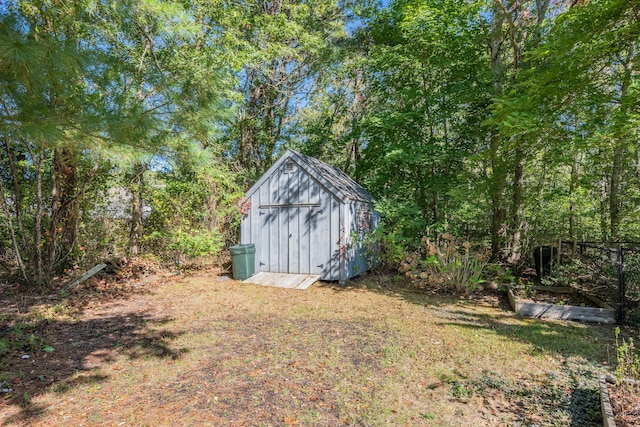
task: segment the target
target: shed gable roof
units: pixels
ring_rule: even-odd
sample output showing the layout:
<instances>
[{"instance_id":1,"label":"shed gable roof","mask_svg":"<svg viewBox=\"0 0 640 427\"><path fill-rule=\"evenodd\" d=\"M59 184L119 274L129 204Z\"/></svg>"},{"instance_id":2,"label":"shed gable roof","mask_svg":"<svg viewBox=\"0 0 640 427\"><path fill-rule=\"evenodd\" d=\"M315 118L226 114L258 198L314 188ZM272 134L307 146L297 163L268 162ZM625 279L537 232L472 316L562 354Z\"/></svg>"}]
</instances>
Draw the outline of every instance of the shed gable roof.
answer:
<instances>
[{"instance_id":1,"label":"shed gable roof","mask_svg":"<svg viewBox=\"0 0 640 427\"><path fill-rule=\"evenodd\" d=\"M346 199L367 202L369 203L373 201L372 195L344 172L338 168L321 161L317 159L303 154L291 149L288 149L255 184L251 188L247 193L248 196L254 193L287 159L291 159L297 163L307 174L315 179L323 186L341 200Z\"/></svg>"}]
</instances>

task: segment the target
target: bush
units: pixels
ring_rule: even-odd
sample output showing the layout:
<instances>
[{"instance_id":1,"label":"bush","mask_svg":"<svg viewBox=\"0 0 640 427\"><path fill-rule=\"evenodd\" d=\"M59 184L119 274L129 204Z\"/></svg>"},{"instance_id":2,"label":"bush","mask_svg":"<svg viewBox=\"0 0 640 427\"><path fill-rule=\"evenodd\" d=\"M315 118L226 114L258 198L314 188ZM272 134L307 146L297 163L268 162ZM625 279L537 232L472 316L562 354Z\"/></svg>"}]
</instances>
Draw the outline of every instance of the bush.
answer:
<instances>
[{"instance_id":1,"label":"bush","mask_svg":"<svg viewBox=\"0 0 640 427\"><path fill-rule=\"evenodd\" d=\"M166 261L180 259L187 257L195 258L200 257L213 257L218 255L224 246L224 242L219 231L193 230L186 231L180 230L170 232L153 232L147 239L148 245L154 248L167 248L161 253L156 249L156 254Z\"/></svg>"},{"instance_id":2,"label":"bush","mask_svg":"<svg viewBox=\"0 0 640 427\"><path fill-rule=\"evenodd\" d=\"M217 231L192 231L188 233L182 231L178 231L172 234L168 248L174 251L181 255L185 255L189 257L214 256L218 255L224 244L221 234Z\"/></svg>"},{"instance_id":3,"label":"bush","mask_svg":"<svg viewBox=\"0 0 640 427\"><path fill-rule=\"evenodd\" d=\"M616 376L619 380L624 379L640 380L640 357L635 347L634 341L631 337L626 340L620 338L620 328L616 328L615 333L617 356Z\"/></svg>"},{"instance_id":4,"label":"bush","mask_svg":"<svg viewBox=\"0 0 640 427\"><path fill-rule=\"evenodd\" d=\"M391 200L386 197L381 200L377 201L375 208L381 214L382 222L376 232L380 239L383 255L383 262L389 266L396 267L401 260L405 257L407 253L420 245L420 238L426 227L426 223L418 207L410 202L406 201Z\"/></svg>"},{"instance_id":5,"label":"bush","mask_svg":"<svg viewBox=\"0 0 640 427\"><path fill-rule=\"evenodd\" d=\"M409 252L408 243L400 234L397 230L392 229L386 225L380 225L371 234L371 239L372 239L380 243L380 260L383 266L391 268L397 268L400 264L407 256Z\"/></svg>"},{"instance_id":6,"label":"bush","mask_svg":"<svg viewBox=\"0 0 640 427\"><path fill-rule=\"evenodd\" d=\"M148 253L152 253L166 262L209 263L211 259L195 259L217 257L224 246L232 244L237 240L236 232L240 219L240 212L237 205L243 194L239 185L233 181L233 174L220 165L213 164L197 173L189 168L173 170L167 173L155 174L156 185L148 187L151 195L150 204L152 210L145 224L144 250Z\"/></svg>"},{"instance_id":7,"label":"bush","mask_svg":"<svg viewBox=\"0 0 640 427\"><path fill-rule=\"evenodd\" d=\"M423 238L423 246L421 251L409 256L401 263L399 271L415 281L424 281L428 284L446 287L456 293L468 293L473 291L483 282L482 275L487 264L482 256L472 254L470 242L463 242L458 244L453 236L445 233L441 237L437 243L433 243L427 237Z\"/></svg>"}]
</instances>

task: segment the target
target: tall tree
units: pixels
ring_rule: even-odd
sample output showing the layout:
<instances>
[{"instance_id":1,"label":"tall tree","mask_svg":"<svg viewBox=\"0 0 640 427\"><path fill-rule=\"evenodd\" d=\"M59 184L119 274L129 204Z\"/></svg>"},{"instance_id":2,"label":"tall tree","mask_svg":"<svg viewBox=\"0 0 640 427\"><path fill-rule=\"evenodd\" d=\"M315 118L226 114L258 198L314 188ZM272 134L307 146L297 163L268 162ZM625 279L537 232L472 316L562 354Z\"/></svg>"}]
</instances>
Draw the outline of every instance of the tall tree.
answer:
<instances>
[{"instance_id":1,"label":"tall tree","mask_svg":"<svg viewBox=\"0 0 640 427\"><path fill-rule=\"evenodd\" d=\"M76 232L81 199L105 159L122 166L132 165L139 183L135 188L142 191L142 175L153 156L167 156L206 148L222 116L224 92L221 88L226 66L212 48L204 49L211 40L203 40L204 26L178 2L149 0L112 3L16 2L0 18L0 42L3 56L0 77L3 121L1 126L3 151L9 154L1 166L6 174L3 184L3 210L12 232L17 263L30 281L47 282L56 270L65 268L76 245ZM141 232L140 192L135 196L130 238L133 253L138 249ZM26 216L34 222L33 232L24 226Z\"/></svg>"},{"instance_id":2,"label":"tall tree","mask_svg":"<svg viewBox=\"0 0 640 427\"><path fill-rule=\"evenodd\" d=\"M491 124L491 141L487 154L491 168L489 177L492 206L492 220L491 235L493 256L497 258L505 257L511 264L518 264L521 259L526 220L524 209L526 161L532 157L531 148L536 142L534 134L516 134L505 132L499 119L487 121ZM548 14L558 14L564 7L563 2L556 2L551 9L549 0L522 1L504 0L493 0L490 7L489 20L488 44L491 60L494 100L498 100L505 96L510 96L521 79L522 72L532 67L527 60L527 52L544 40Z\"/></svg>"},{"instance_id":3,"label":"tall tree","mask_svg":"<svg viewBox=\"0 0 640 427\"><path fill-rule=\"evenodd\" d=\"M234 151L243 167L254 176L258 175L270 166L279 147L290 139L297 114L309 101L318 76L331 65L336 44L347 38L345 23L352 7L360 2L340 2L333 0L318 1L313 4L288 0L266 1L256 0L235 5L227 5L229 16L238 17L228 22L228 32L232 29L237 49L242 53L238 91L242 101L239 106L238 116L232 126L230 137L234 145Z\"/></svg>"},{"instance_id":4,"label":"tall tree","mask_svg":"<svg viewBox=\"0 0 640 427\"><path fill-rule=\"evenodd\" d=\"M369 65L364 74L364 80L369 89L367 93L367 111L361 125L365 148L362 152L361 172L378 197L387 198L400 209L395 213L417 210L420 220L407 235L423 232L427 224L438 229L448 228L451 211L451 193L466 181L465 172L469 172L465 161L478 149L484 138L476 129L482 120L482 114L478 115L487 105L489 92L487 76L486 56L483 50L478 5L472 2L395 1L380 13L378 18L367 28Z\"/></svg>"},{"instance_id":5,"label":"tall tree","mask_svg":"<svg viewBox=\"0 0 640 427\"><path fill-rule=\"evenodd\" d=\"M92 141L91 132L101 120L96 114L99 104L96 96L86 89L94 75L88 67L96 55L78 41L75 9L63 15L57 8L42 4L32 4L30 8L21 9L17 8L0 16L0 43L2 47L2 67L0 71L3 151L8 155L2 164L10 178L4 189L12 194L11 208L4 202L7 217L14 216L18 233L12 232L20 244L14 244L15 255L24 276L41 284L52 274L54 267L65 262L75 243L78 201L86 187L80 179L87 183L95 173L98 167L82 169L78 159L79 147L85 147ZM33 231L23 225L28 215L33 222Z\"/></svg>"},{"instance_id":6,"label":"tall tree","mask_svg":"<svg viewBox=\"0 0 640 427\"><path fill-rule=\"evenodd\" d=\"M590 172L593 175L573 178L570 189L573 194L581 187L589 190L600 202L601 238L616 240L620 238L620 225L624 217L633 211L633 207L620 195L633 196L633 163L630 156L637 141L638 100L637 85L638 78L637 51L639 6L633 2L605 0L576 3L564 13L559 15L548 37L524 59L532 64L531 70L524 73L515 89L498 103L497 114L504 132L516 137L526 136L531 141L539 142L538 149L548 144L532 135L562 134L560 141L550 137L549 142L560 143L572 156L557 155L550 159L554 167L563 166L573 174Z\"/></svg>"}]
</instances>

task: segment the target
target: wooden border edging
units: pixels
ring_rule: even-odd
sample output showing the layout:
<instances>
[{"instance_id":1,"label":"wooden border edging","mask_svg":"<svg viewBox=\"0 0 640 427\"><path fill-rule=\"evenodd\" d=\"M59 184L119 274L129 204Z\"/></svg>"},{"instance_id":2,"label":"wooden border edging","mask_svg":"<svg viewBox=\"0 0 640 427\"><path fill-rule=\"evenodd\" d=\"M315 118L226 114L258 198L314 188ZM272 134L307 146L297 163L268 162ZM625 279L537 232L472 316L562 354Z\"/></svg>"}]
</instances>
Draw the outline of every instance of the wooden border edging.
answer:
<instances>
[{"instance_id":1,"label":"wooden border edging","mask_svg":"<svg viewBox=\"0 0 640 427\"><path fill-rule=\"evenodd\" d=\"M603 420L603 427L616 427L615 421L607 387L607 383L604 376L601 375L599 379L600 392L601 408Z\"/></svg>"},{"instance_id":2,"label":"wooden border edging","mask_svg":"<svg viewBox=\"0 0 640 427\"><path fill-rule=\"evenodd\" d=\"M608 324L616 324L616 310L608 306L601 301L580 293L584 296L592 301L601 307L583 307L567 305L561 305L546 303L524 302L517 300L510 286L507 287L508 297L511 306L514 311L521 316L541 319L545 318L565 320L572 320ZM551 288L546 288L545 290L567 293L567 289L561 288L557 289Z\"/></svg>"}]
</instances>

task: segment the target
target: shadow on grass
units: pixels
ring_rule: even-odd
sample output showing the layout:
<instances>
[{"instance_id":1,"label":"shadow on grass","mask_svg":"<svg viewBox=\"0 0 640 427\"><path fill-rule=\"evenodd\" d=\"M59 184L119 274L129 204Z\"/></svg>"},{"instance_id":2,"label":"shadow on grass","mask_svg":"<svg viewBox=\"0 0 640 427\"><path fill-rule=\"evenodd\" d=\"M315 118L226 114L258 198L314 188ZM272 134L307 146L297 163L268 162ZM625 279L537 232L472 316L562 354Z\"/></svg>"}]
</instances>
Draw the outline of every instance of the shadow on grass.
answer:
<instances>
[{"instance_id":1,"label":"shadow on grass","mask_svg":"<svg viewBox=\"0 0 640 427\"><path fill-rule=\"evenodd\" d=\"M583 427L591 424L597 426L602 425L603 420L600 405L600 396L597 389L587 388L575 388L571 395L570 411L571 419L570 427Z\"/></svg>"},{"instance_id":2,"label":"shadow on grass","mask_svg":"<svg viewBox=\"0 0 640 427\"><path fill-rule=\"evenodd\" d=\"M511 314L499 314L493 315L472 313L462 310L450 310L446 311L440 308L435 310L437 316L442 318L435 323L445 326L454 326L460 328L472 330L488 330L512 340L530 345L528 352L532 355L538 355L542 353L549 353L565 358L573 356L582 357L594 363L600 363L606 359L607 343L612 334L611 327L598 325L572 324L564 324L539 320L517 318Z\"/></svg>"},{"instance_id":3,"label":"shadow on grass","mask_svg":"<svg viewBox=\"0 0 640 427\"><path fill-rule=\"evenodd\" d=\"M25 326L21 336L43 337L21 346L16 345L0 353L0 380L3 388L11 388L11 392L5 394L3 404L20 408L17 414L3 421L3 425L26 423L44 413L46 409L32 402L35 397L48 392L65 393L79 386L104 382L109 379L109 375L99 371L101 366L122 356L132 359L146 358L177 359L188 350L172 348L171 343L179 334L158 328L171 321L170 317L156 318L144 312L111 315L80 321L69 320L43 319Z\"/></svg>"},{"instance_id":4,"label":"shadow on grass","mask_svg":"<svg viewBox=\"0 0 640 427\"><path fill-rule=\"evenodd\" d=\"M581 356L595 363L600 363L606 359L607 345L612 343L614 326L595 324L550 320L531 319L518 316L511 310L506 293L498 291L487 291L469 296L444 295L417 288L405 283L381 286L372 282L372 277L364 276L354 281L354 286L342 287L331 282L323 285L341 292L365 286L367 290L379 293L424 307L427 312L435 318L435 324L443 326L453 326L473 330L489 330L506 338L531 345L530 353L535 355L545 351L562 357Z\"/></svg>"},{"instance_id":5,"label":"shadow on grass","mask_svg":"<svg viewBox=\"0 0 640 427\"><path fill-rule=\"evenodd\" d=\"M511 311L506 294L501 292L485 292L470 296L443 295L413 287L403 283L383 286L370 282L368 276L355 281L353 286L341 287L336 284L325 284L339 293L359 288L382 294L424 307L436 327L451 327L468 332L469 337L477 336L478 331L494 333L511 341L525 344L529 354L534 356L547 354L561 361L574 357L574 361L564 365L562 375L570 376L568 389L557 389L553 387L528 386L524 384L494 385L480 385L479 388L499 388L511 404L505 411L518 415L519 420L526 423L535 421L526 409L536 405L549 414L556 414L569 422L568 426L575 427L599 426L602 422L596 378L596 372L604 361L608 361L613 345L613 326L574 322L523 318Z\"/></svg>"}]
</instances>

